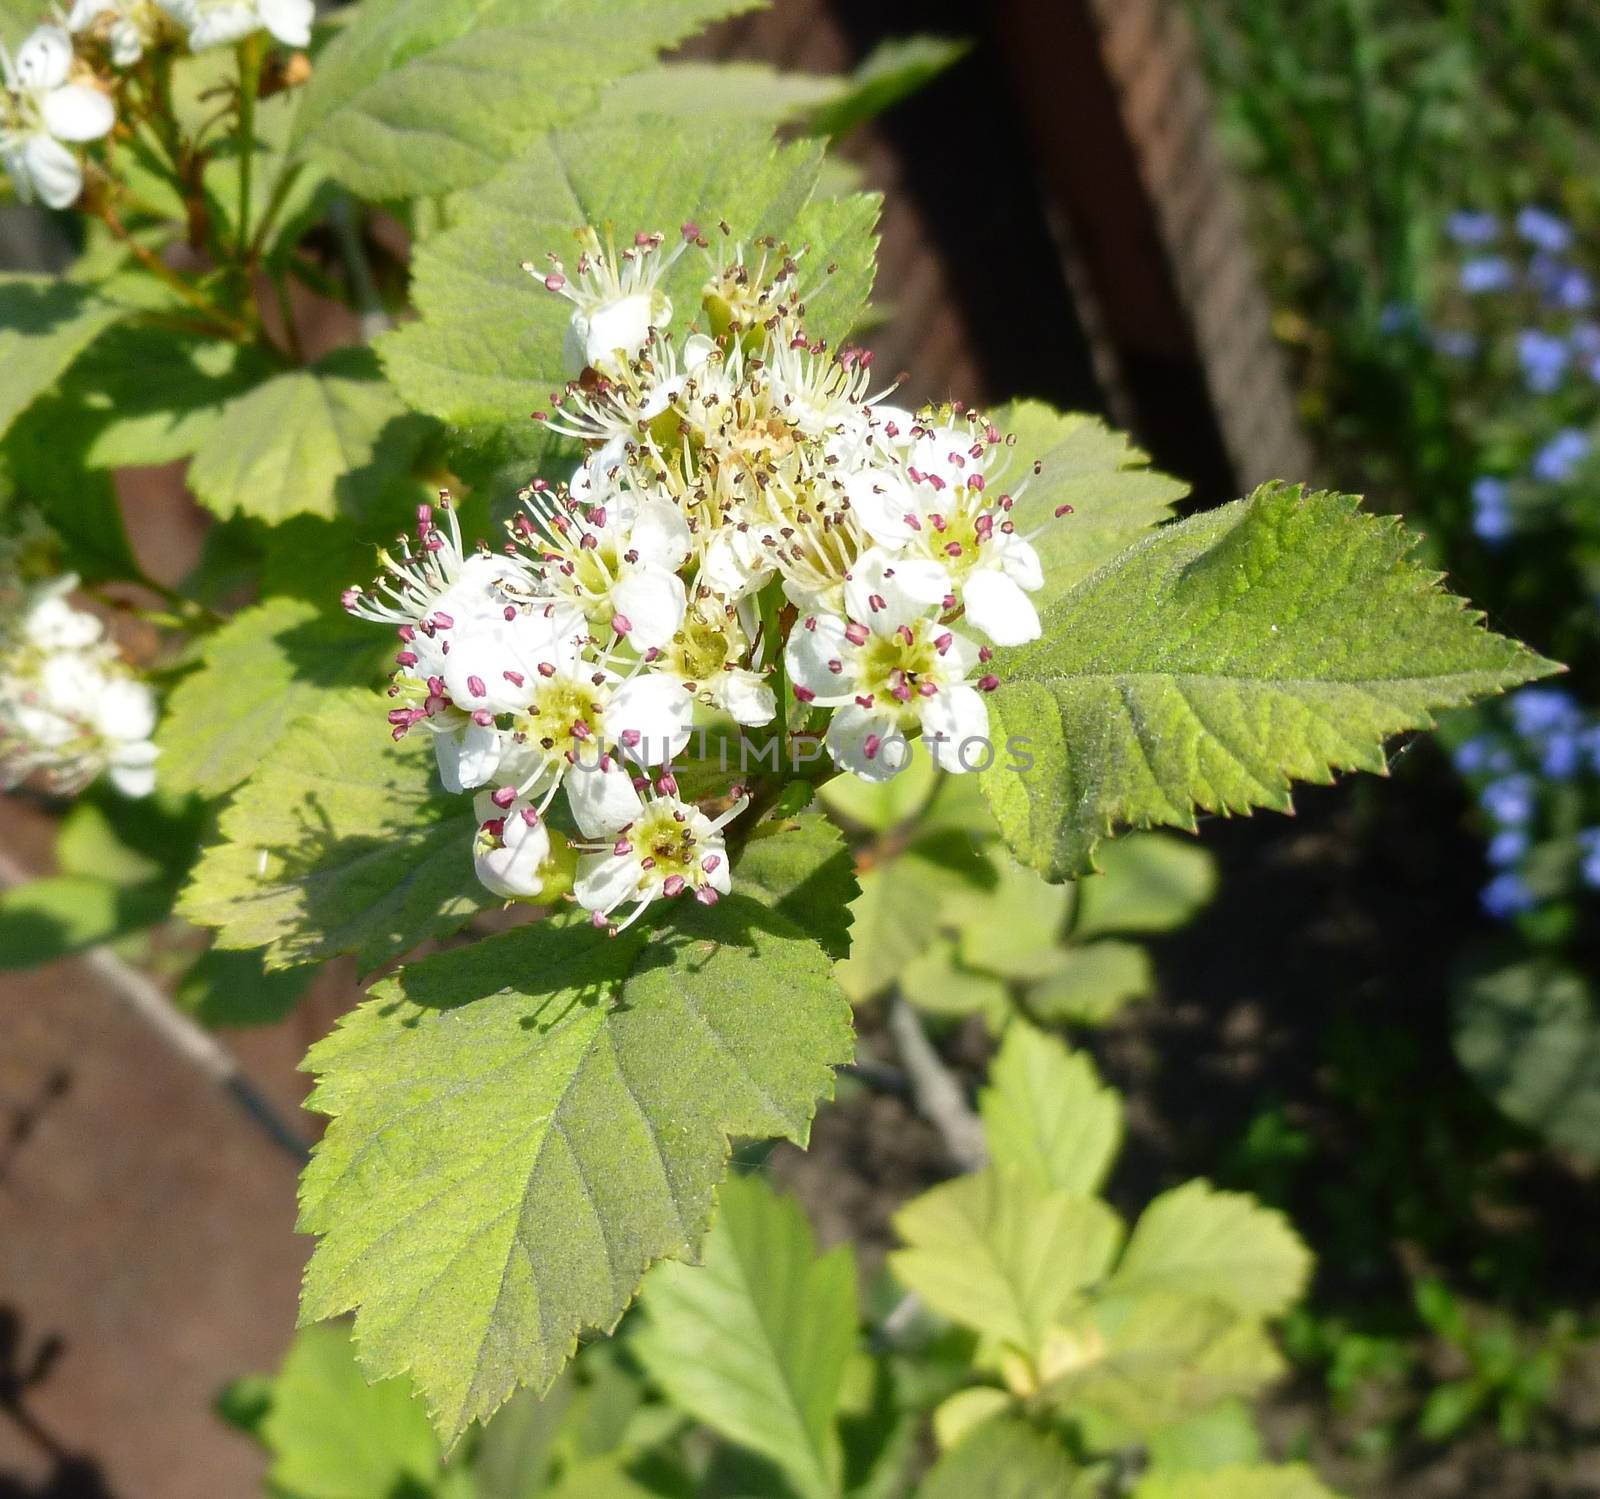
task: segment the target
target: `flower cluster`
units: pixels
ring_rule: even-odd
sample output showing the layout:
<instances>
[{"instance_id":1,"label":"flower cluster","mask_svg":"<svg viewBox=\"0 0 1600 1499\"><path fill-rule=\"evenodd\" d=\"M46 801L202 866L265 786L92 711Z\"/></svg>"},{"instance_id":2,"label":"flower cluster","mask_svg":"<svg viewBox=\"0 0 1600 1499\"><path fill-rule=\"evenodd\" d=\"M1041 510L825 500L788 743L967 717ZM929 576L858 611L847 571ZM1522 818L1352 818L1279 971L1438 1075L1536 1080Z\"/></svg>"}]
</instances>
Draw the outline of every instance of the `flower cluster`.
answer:
<instances>
[{"instance_id":1,"label":"flower cluster","mask_svg":"<svg viewBox=\"0 0 1600 1499\"><path fill-rule=\"evenodd\" d=\"M1577 478L1593 452L1591 425L1600 406L1600 323L1590 314L1597 296L1593 277L1575 257L1576 235L1564 219L1532 204L1520 210L1509 225L1490 212L1464 211L1450 216L1445 231L1464 254L1456 284L1480 322L1491 317L1510 324L1503 338L1486 340L1462 328L1435 330L1434 345L1460 358L1483 357L1504 366L1506 384L1532 405L1517 422L1531 437L1522 467L1479 475L1470 493L1473 529L1482 541L1498 546L1518 531L1541 507L1560 500L1557 491Z\"/></svg>"},{"instance_id":2,"label":"flower cluster","mask_svg":"<svg viewBox=\"0 0 1600 1499\"><path fill-rule=\"evenodd\" d=\"M1567 691L1533 685L1508 696L1497 710L1494 727L1462 743L1454 753L1456 766L1473 785L1489 833L1487 860L1495 872L1482 892L1482 904L1493 917L1506 918L1528 912L1565 893L1573 883L1600 891L1600 718L1586 712Z\"/></svg>"},{"instance_id":3,"label":"flower cluster","mask_svg":"<svg viewBox=\"0 0 1600 1499\"><path fill-rule=\"evenodd\" d=\"M14 621L0 639L0 788L10 788L35 775L52 791L74 793L105 771L120 792L141 797L154 789L157 751L150 739L156 724L156 702L149 688L136 677L106 637L98 617L73 607L67 597L78 581L70 576L23 594Z\"/></svg>"},{"instance_id":4,"label":"flower cluster","mask_svg":"<svg viewBox=\"0 0 1600 1499\"><path fill-rule=\"evenodd\" d=\"M399 629L393 733L429 732L446 789L479 794L478 871L486 886L508 897L548 899L567 884L566 852L577 853L571 888L600 926L627 925L656 897L689 894L709 903L728 887L722 828L746 801L737 786L705 799L716 817L680 798L673 766L699 723L765 733L786 754L794 734L820 735L834 763L870 781L893 777L919 734L939 766L956 773L986 764L992 649L1036 638L1041 622L1029 595L1044 583L1038 555L1010 518L1030 468L1016 472L1012 444L984 418L956 406L911 413L874 392L868 354L830 349L804 331L808 259L772 241L744 246L686 224L677 238L642 232L620 247L587 228L573 257L524 267L572 307L564 346L573 380L536 419L585 445L586 456L566 483L530 483L500 547L465 548L450 499L428 508L372 589L347 591L350 612ZM693 289L699 262L697 320L674 335L668 277ZM578 837L570 842L547 825L560 792Z\"/></svg>"},{"instance_id":5,"label":"flower cluster","mask_svg":"<svg viewBox=\"0 0 1600 1499\"><path fill-rule=\"evenodd\" d=\"M0 44L0 158L20 197L59 209L73 206L83 191L83 164L76 148L109 135L116 121L117 71L135 67L149 51L185 43L194 52L237 41L262 29L287 46L309 45L315 0L76 0L61 22L38 26L19 46L14 57Z\"/></svg>"}]
</instances>

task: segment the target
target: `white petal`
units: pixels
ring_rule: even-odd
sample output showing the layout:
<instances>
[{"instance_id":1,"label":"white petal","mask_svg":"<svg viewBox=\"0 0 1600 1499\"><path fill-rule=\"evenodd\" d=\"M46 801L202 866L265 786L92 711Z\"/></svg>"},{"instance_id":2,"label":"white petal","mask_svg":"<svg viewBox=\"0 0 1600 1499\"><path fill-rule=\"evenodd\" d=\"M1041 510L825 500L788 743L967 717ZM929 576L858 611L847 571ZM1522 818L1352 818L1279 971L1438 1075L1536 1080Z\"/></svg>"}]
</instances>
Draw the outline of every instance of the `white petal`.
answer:
<instances>
[{"instance_id":1,"label":"white petal","mask_svg":"<svg viewBox=\"0 0 1600 1499\"><path fill-rule=\"evenodd\" d=\"M113 763L108 770L109 778L118 791L131 798L141 798L149 795L155 790L156 774L153 764L139 765Z\"/></svg>"},{"instance_id":2,"label":"white petal","mask_svg":"<svg viewBox=\"0 0 1600 1499\"><path fill-rule=\"evenodd\" d=\"M20 155L22 171L17 176L27 181L30 189L51 209L64 209L73 205L81 194L83 182L81 167L77 158L66 146L44 134L35 134L24 141Z\"/></svg>"},{"instance_id":3,"label":"white petal","mask_svg":"<svg viewBox=\"0 0 1600 1499\"><path fill-rule=\"evenodd\" d=\"M670 303L658 314L658 305L663 299L641 292L622 297L589 312L585 340L585 351L588 363L598 369L608 365L615 368L619 360L624 363L637 355L647 339L652 322L664 323L670 320Z\"/></svg>"},{"instance_id":4,"label":"white petal","mask_svg":"<svg viewBox=\"0 0 1600 1499\"><path fill-rule=\"evenodd\" d=\"M844 588L845 602L851 617L868 625L876 634L889 635L901 626L917 622L941 604L950 591L950 578L944 566L930 560L901 557L879 547L872 547L854 562Z\"/></svg>"},{"instance_id":5,"label":"white petal","mask_svg":"<svg viewBox=\"0 0 1600 1499\"><path fill-rule=\"evenodd\" d=\"M599 838L613 835L634 821L642 810L642 803L628 772L617 759L608 759L606 769L602 770L595 759L586 755L570 768L563 782L574 820L585 837Z\"/></svg>"},{"instance_id":6,"label":"white petal","mask_svg":"<svg viewBox=\"0 0 1600 1499\"><path fill-rule=\"evenodd\" d=\"M61 141L79 142L97 139L107 134L115 123L115 113L110 97L93 88L76 84L66 84L47 93L41 101L43 119L51 134Z\"/></svg>"},{"instance_id":7,"label":"white petal","mask_svg":"<svg viewBox=\"0 0 1600 1499\"><path fill-rule=\"evenodd\" d=\"M730 600L737 600L756 590L772 575L773 569L759 541L759 535L753 527L741 532L731 525L716 532L707 540L702 555L700 580L718 594Z\"/></svg>"},{"instance_id":8,"label":"white petal","mask_svg":"<svg viewBox=\"0 0 1600 1499\"><path fill-rule=\"evenodd\" d=\"M311 29L315 16L314 0L257 0L260 16L267 29L278 41L288 46L302 48L310 45Z\"/></svg>"},{"instance_id":9,"label":"white petal","mask_svg":"<svg viewBox=\"0 0 1600 1499\"><path fill-rule=\"evenodd\" d=\"M77 32L91 25L100 15L115 9L115 0L76 0L67 16L68 27L72 32Z\"/></svg>"},{"instance_id":10,"label":"white petal","mask_svg":"<svg viewBox=\"0 0 1600 1499\"><path fill-rule=\"evenodd\" d=\"M645 672L628 679L617 688L606 711L604 728L608 743L618 746L624 733L632 732L640 735L639 745L627 747L627 752L642 763L652 765L663 763L679 752L689 740L692 726L693 700L678 677Z\"/></svg>"},{"instance_id":11,"label":"white petal","mask_svg":"<svg viewBox=\"0 0 1600 1499\"><path fill-rule=\"evenodd\" d=\"M582 855L578 860L573 889L577 901L588 910L607 911L636 894L640 881L640 872L636 861L630 856L618 856L608 853Z\"/></svg>"},{"instance_id":12,"label":"white petal","mask_svg":"<svg viewBox=\"0 0 1600 1499\"><path fill-rule=\"evenodd\" d=\"M549 858L551 846L548 830L542 820L530 825L521 814L521 808L518 804L504 814L503 846L485 851L476 846L474 850L475 869L481 883L493 893L512 899L536 896L543 886L542 868ZM502 814L496 810L492 815L499 818Z\"/></svg>"},{"instance_id":13,"label":"white petal","mask_svg":"<svg viewBox=\"0 0 1600 1499\"><path fill-rule=\"evenodd\" d=\"M880 710L868 710L852 703L835 711L826 736L827 747L838 764L862 778L874 782L890 781L910 760L910 745L900 734L895 717Z\"/></svg>"},{"instance_id":14,"label":"white petal","mask_svg":"<svg viewBox=\"0 0 1600 1499\"><path fill-rule=\"evenodd\" d=\"M820 697L833 697L853 690L854 676L850 669L856 648L847 639L845 622L835 615L813 615L796 622L785 650L785 662L790 682ZM834 661L844 666L842 674L832 671Z\"/></svg>"},{"instance_id":15,"label":"white petal","mask_svg":"<svg viewBox=\"0 0 1600 1499\"><path fill-rule=\"evenodd\" d=\"M686 520L677 506L666 500L647 500L637 506L629 535L629 543L643 561L675 571L688 559L692 548L692 539Z\"/></svg>"},{"instance_id":16,"label":"white petal","mask_svg":"<svg viewBox=\"0 0 1600 1499\"><path fill-rule=\"evenodd\" d=\"M18 47L15 58L15 68L18 81L25 90L40 92L56 89L65 83L69 75L74 52L71 36L63 27L44 24L35 29Z\"/></svg>"},{"instance_id":17,"label":"white petal","mask_svg":"<svg viewBox=\"0 0 1600 1499\"><path fill-rule=\"evenodd\" d=\"M865 468L844 475L842 482L852 510L874 541L893 547L904 545L916 533L906 516L919 516L922 508L898 470Z\"/></svg>"},{"instance_id":18,"label":"white petal","mask_svg":"<svg viewBox=\"0 0 1600 1499\"><path fill-rule=\"evenodd\" d=\"M193 7L195 18L188 40L191 50L198 52L215 46L232 44L260 29L261 20L253 5L238 3Z\"/></svg>"},{"instance_id":19,"label":"white petal","mask_svg":"<svg viewBox=\"0 0 1600 1499\"><path fill-rule=\"evenodd\" d=\"M1036 608L1018 583L1004 572L986 568L974 571L965 581L960 594L968 620L999 646L1014 646L1039 638L1042 627Z\"/></svg>"},{"instance_id":20,"label":"white petal","mask_svg":"<svg viewBox=\"0 0 1600 1499\"><path fill-rule=\"evenodd\" d=\"M950 774L983 767L991 759L992 750L988 745L989 716L982 695L972 686L958 685L943 689L933 698L925 700L922 710L923 740L936 764Z\"/></svg>"},{"instance_id":21,"label":"white petal","mask_svg":"<svg viewBox=\"0 0 1600 1499\"><path fill-rule=\"evenodd\" d=\"M685 341L682 352L682 362L685 370L692 372L703 366L708 358L719 351L715 340L705 334L692 334Z\"/></svg>"},{"instance_id":22,"label":"white petal","mask_svg":"<svg viewBox=\"0 0 1600 1499\"><path fill-rule=\"evenodd\" d=\"M771 721L776 716L776 699L773 690L759 674L745 669L733 669L720 674L712 686L715 702L738 723L745 726L761 726Z\"/></svg>"},{"instance_id":23,"label":"white petal","mask_svg":"<svg viewBox=\"0 0 1600 1499\"><path fill-rule=\"evenodd\" d=\"M501 757L500 735L496 728L469 722L463 729L451 732L438 732L435 736L435 752L442 783L447 791L458 793L486 784L494 775Z\"/></svg>"},{"instance_id":24,"label":"white petal","mask_svg":"<svg viewBox=\"0 0 1600 1499\"><path fill-rule=\"evenodd\" d=\"M652 565L629 569L611 590L611 601L617 613L625 617L629 625L628 639L640 651L666 647L682 624L687 602L685 584L675 573Z\"/></svg>"},{"instance_id":25,"label":"white petal","mask_svg":"<svg viewBox=\"0 0 1600 1499\"><path fill-rule=\"evenodd\" d=\"M1004 570L1019 586L1028 591L1036 591L1042 587L1044 582L1042 563L1036 550L1031 543L1017 535L1002 533L993 537L988 545L995 549Z\"/></svg>"},{"instance_id":26,"label":"white petal","mask_svg":"<svg viewBox=\"0 0 1600 1499\"><path fill-rule=\"evenodd\" d=\"M111 59L114 65L121 68L133 67L142 59L144 48L144 37L138 26L131 21L119 20L110 29Z\"/></svg>"},{"instance_id":27,"label":"white petal","mask_svg":"<svg viewBox=\"0 0 1600 1499\"><path fill-rule=\"evenodd\" d=\"M156 725L157 713L154 695L144 683L122 677L109 681L93 706L93 720L100 733L109 739L131 743L149 739Z\"/></svg>"}]
</instances>

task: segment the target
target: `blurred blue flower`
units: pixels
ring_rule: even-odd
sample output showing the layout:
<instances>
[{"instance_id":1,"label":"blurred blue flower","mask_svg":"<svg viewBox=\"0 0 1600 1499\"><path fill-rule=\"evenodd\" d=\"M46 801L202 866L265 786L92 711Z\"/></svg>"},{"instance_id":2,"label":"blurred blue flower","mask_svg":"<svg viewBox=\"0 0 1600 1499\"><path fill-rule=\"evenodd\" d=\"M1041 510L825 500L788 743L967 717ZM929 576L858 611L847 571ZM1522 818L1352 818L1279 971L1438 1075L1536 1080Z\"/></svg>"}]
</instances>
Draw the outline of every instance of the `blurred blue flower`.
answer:
<instances>
[{"instance_id":1,"label":"blurred blue flower","mask_svg":"<svg viewBox=\"0 0 1600 1499\"><path fill-rule=\"evenodd\" d=\"M1520 689L1505 700L1517 735L1530 738L1556 729L1577 730L1582 724L1582 711L1571 694L1562 688L1543 686L1534 686Z\"/></svg>"},{"instance_id":2,"label":"blurred blue flower","mask_svg":"<svg viewBox=\"0 0 1600 1499\"><path fill-rule=\"evenodd\" d=\"M1510 263L1504 256L1481 256L1464 261L1459 272L1459 287L1465 294L1478 295L1507 290L1514 284L1514 274Z\"/></svg>"},{"instance_id":3,"label":"blurred blue flower","mask_svg":"<svg viewBox=\"0 0 1600 1499\"><path fill-rule=\"evenodd\" d=\"M1541 769L1547 777L1564 780L1576 775L1581 766L1583 758L1582 743L1577 733L1567 729L1558 729L1552 731L1544 741L1541 758Z\"/></svg>"},{"instance_id":4,"label":"blurred blue flower","mask_svg":"<svg viewBox=\"0 0 1600 1499\"><path fill-rule=\"evenodd\" d=\"M1445 357L1464 360L1472 358L1479 351L1479 342L1475 335L1464 330L1441 329L1434 332L1432 336L1434 350Z\"/></svg>"},{"instance_id":5,"label":"blurred blue flower","mask_svg":"<svg viewBox=\"0 0 1600 1499\"><path fill-rule=\"evenodd\" d=\"M1563 253L1570 246L1573 237L1571 228L1562 218L1533 204L1520 210L1515 220L1517 233L1527 242L1539 249L1555 254Z\"/></svg>"},{"instance_id":6,"label":"blurred blue flower","mask_svg":"<svg viewBox=\"0 0 1600 1499\"><path fill-rule=\"evenodd\" d=\"M1581 311L1590 306L1594 299L1594 283L1588 274L1579 268L1568 266L1547 293L1550 302L1557 307L1569 311Z\"/></svg>"},{"instance_id":7,"label":"blurred blue flower","mask_svg":"<svg viewBox=\"0 0 1600 1499\"><path fill-rule=\"evenodd\" d=\"M1415 305L1407 302L1396 301L1386 304L1381 310L1379 316L1379 328L1384 334L1392 335L1420 327L1421 323L1419 312Z\"/></svg>"},{"instance_id":8,"label":"blurred blue flower","mask_svg":"<svg viewBox=\"0 0 1600 1499\"><path fill-rule=\"evenodd\" d=\"M1544 394L1552 392L1561 384L1566 372L1569 356L1568 346L1563 338L1540 329L1525 329L1518 335L1517 350L1525 385L1530 392Z\"/></svg>"},{"instance_id":9,"label":"blurred blue flower","mask_svg":"<svg viewBox=\"0 0 1600 1499\"><path fill-rule=\"evenodd\" d=\"M1490 757L1495 747L1494 741L1486 736L1479 736L1461 743L1453 752L1453 763L1461 773L1469 775L1478 773L1488 768Z\"/></svg>"},{"instance_id":10,"label":"blurred blue flower","mask_svg":"<svg viewBox=\"0 0 1600 1499\"><path fill-rule=\"evenodd\" d=\"M1531 821L1535 810L1537 789L1532 776L1517 773L1492 782L1482 788L1479 794L1480 805L1493 820L1503 826L1521 826Z\"/></svg>"},{"instance_id":11,"label":"blurred blue flower","mask_svg":"<svg viewBox=\"0 0 1600 1499\"><path fill-rule=\"evenodd\" d=\"M1569 330L1568 337L1573 354L1578 358L1587 360L1600 357L1600 323L1586 320L1575 323Z\"/></svg>"},{"instance_id":12,"label":"blurred blue flower","mask_svg":"<svg viewBox=\"0 0 1600 1499\"><path fill-rule=\"evenodd\" d=\"M1503 919L1531 909L1536 903L1532 892L1520 876L1508 871L1495 876L1482 890L1480 897L1484 910L1493 917Z\"/></svg>"},{"instance_id":13,"label":"blurred blue flower","mask_svg":"<svg viewBox=\"0 0 1600 1499\"><path fill-rule=\"evenodd\" d=\"M1523 830L1508 829L1496 833L1490 840L1487 850L1487 859L1491 866L1500 868L1517 863L1525 856L1530 845L1529 835Z\"/></svg>"},{"instance_id":14,"label":"blurred blue flower","mask_svg":"<svg viewBox=\"0 0 1600 1499\"><path fill-rule=\"evenodd\" d=\"M1497 215L1487 211L1460 210L1451 214L1446 221L1445 230L1449 238L1459 245L1468 246L1479 246L1493 242L1500 235L1500 223Z\"/></svg>"},{"instance_id":15,"label":"blurred blue flower","mask_svg":"<svg viewBox=\"0 0 1600 1499\"><path fill-rule=\"evenodd\" d=\"M1579 736L1580 744L1593 772L1600 775L1600 725L1595 725L1582 731Z\"/></svg>"},{"instance_id":16,"label":"blurred blue flower","mask_svg":"<svg viewBox=\"0 0 1600 1499\"><path fill-rule=\"evenodd\" d=\"M1578 836L1581 858L1579 871L1580 877L1585 885L1593 889L1600 889L1600 827L1582 830Z\"/></svg>"},{"instance_id":17,"label":"blurred blue flower","mask_svg":"<svg viewBox=\"0 0 1600 1499\"><path fill-rule=\"evenodd\" d=\"M1587 432L1574 428L1565 428L1558 432L1543 445L1534 457L1532 471L1535 478L1547 483L1562 483L1572 478L1578 467L1588 457L1591 447L1591 440Z\"/></svg>"},{"instance_id":18,"label":"blurred blue flower","mask_svg":"<svg viewBox=\"0 0 1600 1499\"><path fill-rule=\"evenodd\" d=\"M1494 543L1505 539L1513 533L1514 525L1509 503L1509 489L1506 481L1496 476L1481 476L1474 482L1471 492L1473 511L1473 531L1484 541Z\"/></svg>"}]
</instances>

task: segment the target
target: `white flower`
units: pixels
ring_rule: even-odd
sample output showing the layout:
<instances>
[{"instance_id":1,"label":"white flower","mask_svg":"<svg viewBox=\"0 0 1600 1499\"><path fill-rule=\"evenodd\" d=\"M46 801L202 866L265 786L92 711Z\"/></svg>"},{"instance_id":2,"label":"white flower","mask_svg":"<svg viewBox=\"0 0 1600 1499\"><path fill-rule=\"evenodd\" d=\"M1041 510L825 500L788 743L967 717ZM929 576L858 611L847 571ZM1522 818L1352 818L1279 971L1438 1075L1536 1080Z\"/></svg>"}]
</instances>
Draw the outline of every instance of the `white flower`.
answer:
<instances>
[{"instance_id":1,"label":"white flower","mask_svg":"<svg viewBox=\"0 0 1600 1499\"><path fill-rule=\"evenodd\" d=\"M160 0L161 6L187 31L190 49L197 52L216 46L235 43L264 28L279 42L292 47L309 46L315 11L314 0Z\"/></svg>"},{"instance_id":2,"label":"white flower","mask_svg":"<svg viewBox=\"0 0 1600 1499\"><path fill-rule=\"evenodd\" d=\"M867 624L833 615L815 615L798 622L784 656L795 696L803 703L834 709L824 741L836 763L867 780L890 780L909 758L908 734L920 731L935 763L954 774L986 765L988 714L981 694L999 683L987 674L974 684L967 679L985 653L929 614L918 615L880 600Z\"/></svg>"},{"instance_id":3,"label":"white flower","mask_svg":"<svg viewBox=\"0 0 1600 1499\"><path fill-rule=\"evenodd\" d=\"M474 846L474 866L480 882L489 890L508 899L525 899L537 896L544 887L552 850L550 835L539 812L524 799L503 791L494 793L480 792L473 803L481 824Z\"/></svg>"},{"instance_id":4,"label":"white flower","mask_svg":"<svg viewBox=\"0 0 1600 1499\"><path fill-rule=\"evenodd\" d=\"M743 664L751 657L750 637L753 632L748 601L741 606L702 586L688 609L677 633L652 664L654 674L675 678L695 700L721 711L743 726L762 726L776 716L776 698L763 673Z\"/></svg>"},{"instance_id":5,"label":"white flower","mask_svg":"<svg viewBox=\"0 0 1600 1499\"><path fill-rule=\"evenodd\" d=\"M625 637L640 652L665 647L683 621L688 594L678 573L692 553L691 533L682 512L667 499L640 495L627 485L625 466L618 464L608 474L595 472L588 464L580 472L582 501L538 481L522 494L526 508L512 525L513 534L535 553L548 594L569 603L596 627Z\"/></svg>"},{"instance_id":6,"label":"white flower","mask_svg":"<svg viewBox=\"0 0 1600 1499\"><path fill-rule=\"evenodd\" d=\"M67 19L68 28L76 35L90 34L103 38L113 64L120 68L132 67L140 61L146 51L161 40L168 23L165 14L155 0L75 0Z\"/></svg>"},{"instance_id":7,"label":"white flower","mask_svg":"<svg viewBox=\"0 0 1600 1499\"><path fill-rule=\"evenodd\" d=\"M110 98L95 87L70 81L75 57L70 34L60 26L48 25L37 28L18 48L15 59L0 45L0 68L4 75L4 93L0 95L0 157L24 202L37 197L49 207L59 209L71 206L83 191L82 163L66 143L82 143L105 136L116 120Z\"/></svg>"},{"instance_id":8,"label":"white flower","mask_svg":"<svg viewBox=\"0 0 1600 1499\"><path fill-rule=\"evenodd\" d=\"M154 789L157 751L151 740L157 717L154 694L124 665L95 616L73 608L64 597L78 581L69 577L35 591L27 603L9 649L0 654L0 786L14 785L36 774L54 791L75 792L104 771L124 794L141 797Z\"/></svg>"},{"instance_id":9,"label":"white flower","mask_svg":"<svg viewBox=\"0 0 1600 1499\"><path fill-rule=\"evenodd\" d=\"M682 252L686 239L662 254L663 234L636 233L633 244L619 251L609 237L604 246L592 227L578 232L580 255L571 271L553 254L546 272L527 262L523 268L575 305L564 344L564 358L572 375L588 367L608 376L619 377L647 344L652 328L664 326L672 317L672 302L659 287L660 280Z\"/></svg>"},{"instance_id":10,"label":"white flower","mask_svg":"<svg viewBox=\"0 0 1600 1499\"><path fill-rule=\"evenodd\" d=\"M645 803L636 796L631 810L603 832L607 841L579 855L573 891L579 903L592 912L593 924L617 932L632 924L657 899L688 895L710 906L732 889L722 829L749 804L743 796L714 820L670 791ZM633 907L619 923L611 923L614 912L631 902Z\"/></svg>"}]
</instances>

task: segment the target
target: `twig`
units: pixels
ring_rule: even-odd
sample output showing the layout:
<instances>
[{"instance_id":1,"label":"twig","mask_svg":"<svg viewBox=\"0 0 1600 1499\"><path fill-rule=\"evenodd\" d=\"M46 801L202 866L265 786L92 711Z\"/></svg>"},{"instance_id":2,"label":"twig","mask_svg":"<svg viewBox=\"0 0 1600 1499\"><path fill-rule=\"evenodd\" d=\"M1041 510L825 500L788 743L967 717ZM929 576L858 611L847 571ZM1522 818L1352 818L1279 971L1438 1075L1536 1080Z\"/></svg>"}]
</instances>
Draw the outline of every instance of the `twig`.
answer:
<instances>
[{"instance_id":1,"label":"twig","mask_svg":"<svg viewBox=\"0 0 1600 1499\"><path fill-rule=\"evenodd\" d=\"M164 1044L225 1092L271 1142L301 1166L309 1159L309 1148L302 1138L263 1094L250 1082L234 1055L184 1013L150 977L105 947L95 947L79 957L138 1019L145 1023ZM0 887L17 887L31 882L31 874L4 852L0 852Z\"/></svg>"},{"instance_id":2,"label":"twig","mask_svg":"<svg viewBox=\"0 0 1600 1499\"><path fill-rule=\"evenodd\" d=\"M944 1062L928 1038L914 1009L895 991L888 1000L887 1025L910 1081L912 1096L918 1110L937 1130L952 1161L963 1171L974 1171L985 1165L988 1159L981 1123L966 1100L961 1084Z\"/></svg>"},{"instance_id":3,"label":"twig","mask_svg":"<svg viewBox=\"0 0 1600 1499\"><path fill-rule=\"evenodd\" d=\"M352 200L342 194L330 204L329 219L345 263L351 300L359 316L361 336L365 342L392 328L392 321L384 307L361 238Z\"/></svg>"}]
</instances>

